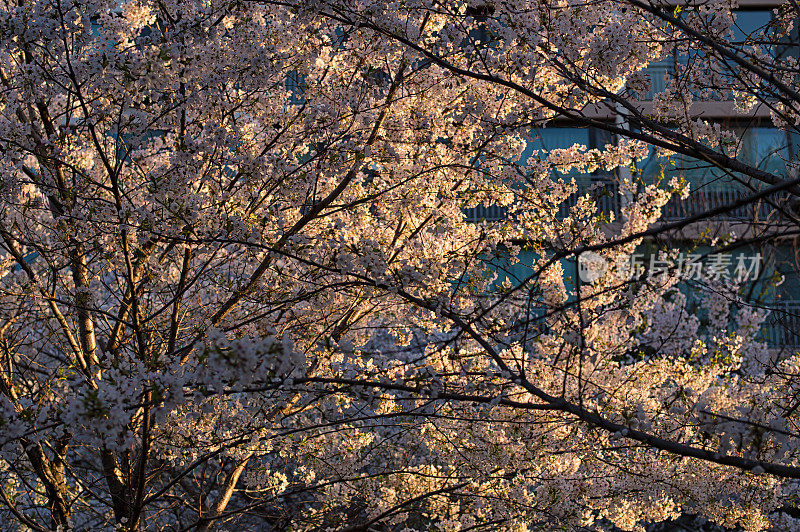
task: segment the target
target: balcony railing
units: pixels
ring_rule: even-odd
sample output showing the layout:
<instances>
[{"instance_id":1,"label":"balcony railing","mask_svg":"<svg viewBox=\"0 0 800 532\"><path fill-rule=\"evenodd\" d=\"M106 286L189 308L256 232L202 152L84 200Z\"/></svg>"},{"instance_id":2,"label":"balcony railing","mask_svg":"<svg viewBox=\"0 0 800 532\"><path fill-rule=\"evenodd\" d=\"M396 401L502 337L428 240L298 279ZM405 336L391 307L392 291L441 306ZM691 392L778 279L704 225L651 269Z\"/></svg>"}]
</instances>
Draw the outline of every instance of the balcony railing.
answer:
<instances>
[{"instance_id":1,"label":"balcony railing","mask_svg":"<svg viewBox=\"0 0 800 532\"><path fill-rule=\"evenodd\" d=\"M742 198L743 191L734 189L709 190L705 189L700 189L692 192L688 198L684 200L674 196L663 209L662 219L669 221L685 218L703 213L713 209L729 205ZM730 221L734 220L751 221L756 219L765 220L775 209L769 204L762 201L755 204L745 205L731 209L712 218L712 219Z\"/></svg>"},{"instance_id":2,"label":"balcony railing","mask_svg":"<svg viewBox=\"0 0 800 532\"><path fill-rule=\"evenodd\" d=\"M503 220L507 214L507 209L503 207L493 205L489 206L480 205L473 208L465 209L464 213L468 222L475 223L485 221L489 222Z\"/></svg>"},{"instance_id":3,"label":"balcony railing","mask_svg":"<svg viewBox=\"0 0 800 532\"><path fill-rule=\"evenodd\" d=\"M688 198L683 200L674 196L663 209L662 221L672 221L702 214L711 210L733 204L742 197L743 190L731 189L722 189L716 190L700 189L692 192ZM775 216L776 210L770 203L761 202L737 207L708 218L717 221L739 221L744 222L756 220L762 221ZM614 213L618 218L623 201L618 192L617 184L613 182L603 182L605 189L594 198L599 208L599 212L606 215ZM483 221L498 221L504 219L508 212L506 208L497 206L481 206L465 210L467 221L475 223ZM576 205L579 197L586 192L571 195L567 200L558 206L557 217L562 219L569 215L570 209ZM774 202L779 204L783 201L779 198L775 198Z\"/></svg>"},{"instance_id":4,"label":"balcony railing","mask_svg":"<svg viewBox=\"0 0 800 532\"><path fill-rule=\"evenodd\" d=\"M603 188L594 195L594 199L599 208L599 212L607 216L612 213L618 214L621 206L621 200L618 190L618 183L608 180L597 179L595 183L603 184ZM508 211L505 207L481 205L477 207L464 210L468 222L476 223L483 221L496 221L503 220L506 216ZM580 192L571 195L562 203L558 207L556 215L558 219L564 219L569 215L570 209L576 205L580 197L586 194L586 191Z\"/></svg>"},{"instance_id":5,"label":"balcony railing","mask_svg":"<svg viewBox=\"0 0 800 532\"><path fill-rule=\"evenodd\" d=\"M613 182L603 182L605 189L593 198L599 209L599 213L607 216L613 213L618 216L621 205L621 198L618 192L618 185ZM558 216L561 220L569 215L570 209L576 205L579 198L586 193L578 193L570 195L568 199L559 206Z\"/></svg>"},{"instance_id":6,"label":"balcony railing","mask_svg":"<svg viewBox=\"0 0 800 532\"><path fill-rule=\"evenodd\" d=\"M771 303L766 306L770 309L770 313L761 331L761 339L769 345L773 347L800 347L800 301L794 300L785 300Z\"/></svg>"}]
</instances>

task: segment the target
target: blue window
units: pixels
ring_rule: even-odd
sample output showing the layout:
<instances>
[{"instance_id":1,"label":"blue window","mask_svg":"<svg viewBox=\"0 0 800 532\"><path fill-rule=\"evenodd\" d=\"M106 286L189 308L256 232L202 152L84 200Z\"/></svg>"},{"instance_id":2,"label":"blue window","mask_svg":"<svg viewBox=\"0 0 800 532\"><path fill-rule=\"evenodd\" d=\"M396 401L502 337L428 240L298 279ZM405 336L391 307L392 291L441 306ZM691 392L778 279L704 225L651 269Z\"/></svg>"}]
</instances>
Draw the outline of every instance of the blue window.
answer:
<instances>
[{"instance_id":1,"label":"blue window","mask_svg":"<svg viewBox=\"0 0 800 532\"><path fill-rule=\"evenodd\" d=\"M733 28L733 39L732 43L738 46L757 44L765 45L764 39L760 38L762 31L767 29L772 20L772 14L770 10L757 10L744 9L735 11L735 22ZM669 77L674 75L676 64L685 65L692 61L686 53L666 58L661 61L651 63L645 70L650 79L652 87L647 93L641 96L643 100L652 100L654 94L661 92L665 89ZM769 52L774 55L786 54L784 47L769 46ZM693 51L690 55L697 57L705 54L701 51ZM738 66L731 62L730 68L738 68ZM712 99L720 99L718 95L713 95ZM776 36L767 38L777 41Z\"/></svg>"},{"instance_id":2,"label":"blue window","mask_svg":"<svg viewBox=\"0 0 800 532\"><path fill-rule=\"evenodd\" d=\"M790 153L789 140L785 132L773 127L749 127L742 135L740 150L737 158L762 170L778 175L785 175L786 171L785 162Z\"/></svg>"},{"instance_id":3,"label":"blue window","mask_svg":"<svg viewBox=\"0 0 800 532\"><path fill-rule=\"evenodd\" d=\"M285 78L285 89L291 93L289 100L290 105L302 105L305 101L305 77L296 71L290 71Z\"/></svg>"},{"instance_id":4,"label":"blue window","mask_svg":"<svg viewBox=\"0 0 800 532\"><path fill-rule=\"evenodd\" d=\"M797 147L792 146L793 137L774 127L758 126L730 128L739 136L737 159L742 162L781 177L787 173L785 162L793 155L797 156ZM676 155L669 157L658 157L653 155L637 164L637 169L645 182L654 183L663 178L668 180L674 176L682 177L689 182L692 187L730 188L736 181L725 172L715 167L712 163L681 155Z\"/></svg>"},{"instance_id":5,"label":"blue window","mask_svg":"<svg viewBox=\"0 0 800 532\"><path fill-rule=\"evenodd\" d=\"M771 11L767 10L737 10L734 28L734 43L739 43L750 42L758 36L759 32L767 27L771 21L772 17Z\"/></svg>"},{"instance_id":6,"label":"blue window","mask_svg":"<svg viewBox=\"0 0 800 532\"><path fill-rule=\"evenodd\" d=\"M554 149L567 149L576 144L584 146L588 149L597 148L603 150L607 144L614 144L614 136L608 132L593 128L561 127L554 127L550 126L532 132L533 140L529 142L521 158L521 162L525 163L536 149L543 155ZM575 169L565 174L553 171L554 177L575 178L579 185L588 185L594 180L592 176L600 176L607 173L600 171L588 174Z\"/></svg>"},{"instance_id":7,"label":"blue window","mask_svg":"<svg viewBox=\"0 0 800 532\"><path fill-rule=\"evenodd\" d=\"M607 144L614 144L614 136L606 131L590 128L548 126L532 131L531 138L521 156L519 162L525 165L532 156L534 151L538 151L540 156L544 157L550 151L556 149L566 149L578 144L586 147L603 149ZM617 200L615 186L610 180L610 173L600 170L588 174L579 170L574 170L564 173L553 170L552 174L554 178L574 179L579 186L578 194L573 196L561 206L558 216L566 216L570 207L574 205L577 200L578 195L585 193L588 187L594 183L601 183L608 189L608 193L603 194L598 198L601 212L607 213L616 209ZM503 219L506 214L505 209L495 206L480 206L464 211L468 219L474 221Z\"/></svg>"},{"instance_id":8,"label":"blue window","mask_svg":"<svg viewBox=\"0 0 800 532\"><path fill-rule=\"evenodd\" d=\"M664 219L679 219L702 213L714 208L729 205L739 199L742 193L750 192L751 177L727 172L708 162L681 155L666 157L656 157L651 149L651 156L637 164L638 176L646 183L658 183L676 177L686 180L690 186L690 197L684 200L675 197L665 206ZM786 161L798 153L791 140L795 137L773 127L752 126L732 128L739 137L737 160L770 173L780 178L787 177ZM727 211L721 218L739 220L765 219L772 210L768 202L759 202ZM757 182L755 186L760 187L763 183Z\"/></svg>"}]
</instances>

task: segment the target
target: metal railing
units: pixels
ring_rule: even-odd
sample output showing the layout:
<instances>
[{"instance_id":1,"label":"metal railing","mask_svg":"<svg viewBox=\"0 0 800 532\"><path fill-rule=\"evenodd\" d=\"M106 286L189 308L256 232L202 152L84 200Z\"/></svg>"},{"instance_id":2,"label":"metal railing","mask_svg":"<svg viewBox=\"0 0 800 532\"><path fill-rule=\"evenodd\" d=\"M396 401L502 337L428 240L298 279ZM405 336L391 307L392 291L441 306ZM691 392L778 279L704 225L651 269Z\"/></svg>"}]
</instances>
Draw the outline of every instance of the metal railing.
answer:
<instances>
[{"instance_id":1,"label":"metal railing","mask_svg":"<svg viewBox=\"0 0 800 532\"><path fill-rule=\"evenodd\" d=\"M696 215L734 203L742 197L743 190L731 189L700 189L693 191L687 199L681 199L675 195L664 207L661 220L666 221L673 221ZM777 211L770 203L760 201L756 203L737 207L709 218L710 220L725 221L740 221L744 222L758 220L762 221L774 217ZM616 182L603 182L605 189L592 197L598 206L600 213L607 215L613 213L618 216L623 203ZM506 217L508 211L505 207L480 205L480 206L464 210L467 221L475 223L483 221L499 221ZM557 217L562 219L568 216L571 208L577 204L578 198L587 193L578 191L558 206ZM775 197L774 202L780 204L783 199Z\"/></svg>"},{"instance_id":2,"label":"metal railing","mask_svg":"<svg viewBox=\"0 0 800 532\"><path fill-rule=\"evenodd\" d=\"M729 205L741 198L744 191L731 188L718 190L700 189L692 192L688 198L684 200L674 196L663 209L662 219L669 221L680 219L700 214L713 209ZM752 221L756 219L762 220L768 218L770 214L774 213L774 209L770 204L760 201L758 203L741 206L727 211L712 218L718 220L733 220Z\"/></svg>"},{"instance_id":3,"label":"metal railing","mask_svg":"<svg viewBox=\"0 0 800 532\"><path fill-rule=\"evenodd\" d=\"M591 197L599 209L599 213L607 216L612 213L619 214L621 206L621 198L618 189L617 183L608 181L609 182L602 182L605 188L601 191ZM570 195L566 201L559 205L558 218L562 219L567 217L570 213L570 211L577 203L579 198L587 193L579 191L580 192Z\"/></svg>"},{"instance_id":4,"label":"metal railing","mask_svg":"<svg viewBox=\"0 0 800 532\"><path fill-rule=\"evenodd\" d=\"M488 206L480 205L476 207L467 209L464 210L467 222L476 223L484 221L497 221L505 219L507 212L506 208L498 206Z\"/></svg>"},{"instance_id":5,"label":"metal railing","mask_svg":"<svg viewBox=\"0 0 800 532\"><path fill-rule=\"evenodd\" d=\"M618 214L621 206L621 199L618 190L618 184L614 181L598 179L594 181L604 186L592 196L599 209L599 213L607 215L613 213ZM467 221L474 223L485 221L489 222L503 220L507 215L508 211L505 207L480 205L476 207L463 210ZM558 205L556 215L558 219L564 219L570 214L570 210L577 204L579 198L586 194L586 190L580 191L571 195L562 203Z\"/></svg>"},{"instance_id":6,"label":"metal railing","mask_svg":"<svg viewBox=\"0 0 800 532\"><path fill-rule=\"evenodd\" d=\"M784 300L775 302L765 305L770 309L770 313L763 326L760 334L760 338L769 345L775 347L800 347L800 301L794 300Z\"/></svg>"}]
</instances>

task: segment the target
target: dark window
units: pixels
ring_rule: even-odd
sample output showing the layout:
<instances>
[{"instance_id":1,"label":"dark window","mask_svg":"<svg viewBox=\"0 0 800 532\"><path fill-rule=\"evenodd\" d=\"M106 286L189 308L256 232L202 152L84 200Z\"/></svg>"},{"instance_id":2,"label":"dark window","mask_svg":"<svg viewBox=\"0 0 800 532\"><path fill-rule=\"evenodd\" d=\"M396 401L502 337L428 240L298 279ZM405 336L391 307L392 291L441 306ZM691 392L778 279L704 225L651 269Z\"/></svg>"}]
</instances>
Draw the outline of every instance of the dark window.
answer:
<instances>
[{"instance_id":1,"label":"dark window","mask_svg":"<svg viewBox=\"0 0 800 532\"><path fill-rule=\"evenodd\" d=\"M533 139L528 144L521 158L522 163L526 162L532 155L534 151L538 151L541 156L546 156L547 152L554 149L567 149L576 144L584 146L588 149L595 149L604 150L607 144L615 145L614 135L606 131L594 128L560 127L550 126L534 131L532 135ZM554 171L554 177L575 178L579 185L588 185L598 177L610 177L608 173L602 170L598 170L590 174L577 170L573 170L566 174L559 173Z\"/></svg>"}]
</instances>

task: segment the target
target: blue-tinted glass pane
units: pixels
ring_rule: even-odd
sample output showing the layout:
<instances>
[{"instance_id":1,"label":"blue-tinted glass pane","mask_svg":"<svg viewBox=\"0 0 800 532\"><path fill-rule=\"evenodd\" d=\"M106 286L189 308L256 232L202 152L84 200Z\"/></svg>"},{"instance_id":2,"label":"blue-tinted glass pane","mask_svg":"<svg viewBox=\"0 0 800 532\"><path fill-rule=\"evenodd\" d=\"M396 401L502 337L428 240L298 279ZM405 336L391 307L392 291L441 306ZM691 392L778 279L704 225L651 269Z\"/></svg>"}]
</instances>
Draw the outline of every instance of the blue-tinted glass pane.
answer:
<instances>
[{"instance_id":1,"label":"blue-tinted glass pane","mask_svg":"<svg viewBox=\"0 0 800 532\"><path fill-rule=\"evenodd\" d=\"M544 128L538 132L538 134L534 141L536 149L540 149L549 150L563 148L568 148L577 143L588 146L589 142L589 130L585 128Z\"/></svg>"},{"instance_id":2,"label":"blue-tinted glass pane","mask_svg":"<svg viewBox=\"0 0 800 532\"><path fill-rule=\"evenodd\" d=\"M651 63L646 67L645 72L650 79L651 87L647 93L640 96L645 100L652 100L654 95L664 91L667 84L667 80L670 75L674 75L675 67L675 59L672 57L661 61Z\"/></svg>"},{"instance_id":3,"label":"blue-tinted glass pane","mask_svg":"<svg viewBox=\"0 0 800 532\"><path fill-rule=\"evenodd\" d=\"M800 133L793 130L788 133L788 140L790 155L791 159L795 161L800 160Z\"/></svg>"},{"instance_id":4,"label":"blue-tinted glass pane","mask_svg":"<svg viewBox=\"0 0 800 532\"><path fill-rule=\"evenodd\" d=\"M750 127L742 134L741 143L738 159L760 169L781 176L786 174L785 161L788 157L789 150L786 133L773 127Z\"/></svg>"},{"instance_id":5,"label":"blue-tinted glass pane","mask_svg":"<svg viewBox=\"0 0 800 532\"><path fill-rule=\"evenodd\" d=\"M285 87L291 94L289 103L293 105L300 105L305 102L304 93L304 87L305 81L304 77L295 71L291 71L287 76L285 80Z\"/></svg>"},{"instance_id":6,"label":"blue-tinted glass pane","mask_svg":"<svg viewBox=\"0 0 800 532\"><path fill-rule=\"evenodd\" d=\"M522 249L517 256L517 261L513 263L505 263L505 269L498 273L498 283L507 278L514 284L518 284L526 280L537 272L535 266L537 260L542 256L528 249ZM563 278L569 301L575 301L575 282L576 267L574 257L569 257L560 260L561 265L564 273Z\"/></svg>"},{"instance_id":7,"label":"blue-tinted glass pane","mask_svg":"<svg viewBox=\"0 0 800 532\"><path fill-rule=\"evenodd\" d=\"M677 155L669 157L663 156L656 156L654 148L650 147L648 157L638 162L636 166L640 176L646 183L657 183L664 179L668 181L677 171L677 163L680 159Z\"/></svg>"},{"instance_id":8,"label":"blue-tinted glass pane","mask_svg":"<svg viewBox=\"0 0 800 532\"><path fill-rule=\"evenodd\" d=\"M521 159L524 163L531 156L534 150L538 150L543 155L554 149L565 149L577 144L590 147L590 140L589 129L583 128L555 127L549 127L535 131L532 135L533 139L528 144ZM554 177L571 177L581 181L582 172L574 170L566 174L554 173Z\"/></svg>"},{"instance_id":9,"label":"blue-tinted glass pane","mask_svg":"<svg viewBox=\"0 0 800 532\"><path fill-rule=\"evenodd\" d=\"M604 150L606 145L615 145L615 141L614 134L605 130L592 128L590 130L590 139L591 147L601 149L599 150Z\"/></svg>"},{"instance_id":10,"label":"blue-tinted glass pane","mask_svg":"<svg viewBox=\"0 0 800 532\"><path fill-rule=\"evenodd\" d=\"M647 183L660 183L664 185L674 177L681 178L689 183L691 190L718 188L726 186L720 180L720 171L707 162L683 155L678 154L667 157L657 157L653 155L652 148L650 157L638 163L637 168L643 181Z\"/></svg>"},{"instance_id":11,"label":"blue-tinted glass pane","mask_svg":"<svg viewBox=\"0 0 800 532\"><path fill-rule=\"evenodd\" d=\"M674 176L682 177L690 183L692 189L703 187L710 189L727 189L738 187L725 172L704 161L681 155L674 155L670 157L656 157L652 155L639 163L637 167L646 183L654 183L663 178L667 180ZM782 177L786 173L785 161L790 154L786 133L772 127L751 127L736 131L740 138L737 160Z\"/></svg>"},{"instance_id":12,"label":"blue-tinted glass pane","mask_svg":"<svg viewBox=\"0 0 800 532\"><path fill-rule=\"evenodd\" d=\"M749 11L738 11L736 14L736 21L734 27L734 41L741 42L749 38L754 37L757 32L765 27L771 21L771 12L768 10L763 10Z\"/></svg>"}]
</instances>

